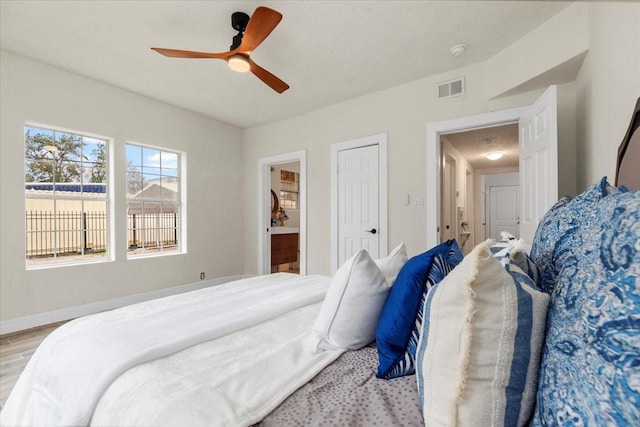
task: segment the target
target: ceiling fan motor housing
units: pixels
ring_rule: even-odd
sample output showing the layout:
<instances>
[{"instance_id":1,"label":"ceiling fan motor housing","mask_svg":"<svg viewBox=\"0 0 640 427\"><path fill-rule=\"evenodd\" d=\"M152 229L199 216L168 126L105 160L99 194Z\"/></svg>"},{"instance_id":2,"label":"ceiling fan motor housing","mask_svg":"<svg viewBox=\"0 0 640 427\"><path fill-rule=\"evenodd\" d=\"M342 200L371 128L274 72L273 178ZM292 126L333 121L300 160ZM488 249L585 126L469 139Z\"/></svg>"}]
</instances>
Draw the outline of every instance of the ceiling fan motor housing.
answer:
<instances>
[{"instance_id":1,"label":"ceiling fan motor housing","mask_svg":"<svg viewBox=\"0 0 640 427\"><path fill-rule=\"evenodd\" d=\"M231 19L232 23L232 27L237 31L242 32L244 32L248 23L250 19L249 15L243 12L234 12L232 15Z\"/></svg>"},{"instance_id":2,"label":"ceiling fan motor housing","mask_svg":"<svg viewBox=\"0 0 640 427\"><path fill-rule=\"evenodd\" d=\"M230 50L233 50L239 47L242 41L243 35L250 18L246 13L242 12L234 12L231 17L232 27L239 33L233 37L232 45L230 46Z\"/></svg>"}]
</instances>

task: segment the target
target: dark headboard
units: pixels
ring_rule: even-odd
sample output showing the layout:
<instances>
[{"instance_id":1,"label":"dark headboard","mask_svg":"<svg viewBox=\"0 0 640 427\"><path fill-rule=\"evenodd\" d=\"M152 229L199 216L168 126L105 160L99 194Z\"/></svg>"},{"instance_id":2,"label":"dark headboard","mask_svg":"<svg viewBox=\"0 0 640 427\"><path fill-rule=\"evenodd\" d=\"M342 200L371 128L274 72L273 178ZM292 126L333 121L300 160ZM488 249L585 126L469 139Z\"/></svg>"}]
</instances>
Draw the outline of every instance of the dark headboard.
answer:
<instances>
[{"instance_id":1,"label":"dark headboard","mask_svg":"<svg viewBox=\"0 0 640 427\"><path fill-rule=\"evenodd\" d=\"M618 152L615 186L625 185L629 190L635 190L640 189L640 98L638 98L628 129L619 147Z\"/></svg>"}]
</instances>

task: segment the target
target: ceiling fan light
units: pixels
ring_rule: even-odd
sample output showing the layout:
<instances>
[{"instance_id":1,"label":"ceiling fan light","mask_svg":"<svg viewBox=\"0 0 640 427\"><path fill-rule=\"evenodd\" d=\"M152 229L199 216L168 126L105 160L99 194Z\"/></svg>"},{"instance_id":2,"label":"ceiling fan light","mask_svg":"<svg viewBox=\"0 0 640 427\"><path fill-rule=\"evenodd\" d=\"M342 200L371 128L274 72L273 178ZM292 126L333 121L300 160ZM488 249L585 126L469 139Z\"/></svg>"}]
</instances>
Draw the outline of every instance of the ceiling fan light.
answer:
<instances>
[{"instance_id":1,"label":"ceiling fan light","mask_svg":"<svg viewBox=\"0 0 640 427\"><path fill-rule=\"evenodd\" d=\"M492 160L497 160L503 157L505 153L501 152L489 152L484 155L487 159Z\"/></svg>"},{"instance_id":2,"label":"ceiling fan light","mask_svg":"<svg viewBox=\"0 0 640 427\"><path fill-rule=\"evenodd\" d=\"M228 64L231 69L238 72L246 72L250 70L250 64L247 57L243 55L239 54L233 54L228 59Z\"/></svg>"}]
</instances>

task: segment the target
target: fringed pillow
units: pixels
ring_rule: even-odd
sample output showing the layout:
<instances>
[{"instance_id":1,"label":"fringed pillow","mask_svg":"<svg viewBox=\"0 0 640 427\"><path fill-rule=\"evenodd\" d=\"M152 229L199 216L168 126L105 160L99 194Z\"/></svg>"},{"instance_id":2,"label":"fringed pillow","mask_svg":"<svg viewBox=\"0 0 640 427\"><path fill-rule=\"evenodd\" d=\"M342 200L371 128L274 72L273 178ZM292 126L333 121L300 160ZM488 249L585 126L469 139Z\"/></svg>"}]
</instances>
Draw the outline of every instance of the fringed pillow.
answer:
<instances>
[{"instance_id":1,"label":"fringed pillow","mask_svg":"<svg viewBox=\"0 0 640 427\"><path fill-rule=\"evenodd\" d=\"M540 352L544 337L546 313L549 296L537 290L533 281L516 266L511 264L505 269L499 261L490 254L491 240L477 246L460 264L428 293L424 309L424 319L416 360L418 385L425 425L430 426L472 425L483 426L510 426L523 425L528 422L534 407Z\"/></svg>"}]
</instances>

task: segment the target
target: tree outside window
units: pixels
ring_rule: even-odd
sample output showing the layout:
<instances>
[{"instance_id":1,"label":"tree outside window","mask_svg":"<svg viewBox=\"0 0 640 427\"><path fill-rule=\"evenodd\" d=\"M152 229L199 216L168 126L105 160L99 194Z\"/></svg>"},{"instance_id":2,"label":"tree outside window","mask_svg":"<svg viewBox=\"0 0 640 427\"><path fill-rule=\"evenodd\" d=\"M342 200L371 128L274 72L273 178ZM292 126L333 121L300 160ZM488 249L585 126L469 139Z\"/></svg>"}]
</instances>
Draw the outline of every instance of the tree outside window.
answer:
<instances>
[{"instance_id":1,"label":"tree outside window","mask_svg":"<svg viewBox=\"0 0 640 427\"><path fill-rule=\"evenodd\" d=\"M56 263L72 263L107 259L108 243L108 205L107 178L108 145L106 140L85 135L33 126L25 126L25 181L26 259L28 267Z\"/></svg>"}]
</instances>

